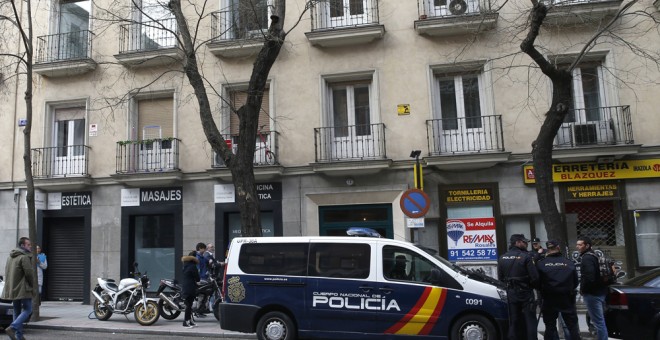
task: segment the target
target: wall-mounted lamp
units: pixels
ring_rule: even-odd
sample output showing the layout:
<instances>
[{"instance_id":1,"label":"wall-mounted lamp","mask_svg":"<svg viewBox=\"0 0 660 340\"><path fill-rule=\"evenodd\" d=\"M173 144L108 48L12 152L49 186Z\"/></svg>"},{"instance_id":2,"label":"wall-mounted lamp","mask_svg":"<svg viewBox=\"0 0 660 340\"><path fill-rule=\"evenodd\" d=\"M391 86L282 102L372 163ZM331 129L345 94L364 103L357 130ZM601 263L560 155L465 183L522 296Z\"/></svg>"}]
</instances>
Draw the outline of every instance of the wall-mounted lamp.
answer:
<instances>
[{"instance_id":1,"label":"wall-mounted lamp","mask_svg":"<svg viewBox=\"0 0 660 340\"><path fill-rule=\"evenodd\" d=\"M413 158L418 158L421 154L421 150L414 150L412 151L411 152L410 157Z\"/></svg>"},{"instance_id":2,"label":"wall-mounted lamp","mask_svg":"<svg viewBox=\"0 0 660 340\"><path fill-rule=\"evenodd\" d=\"M346 178L345 182L347 186L353 186L355 183L353 178L349 177L347 178Z\"/></svg>"}]
</instances>

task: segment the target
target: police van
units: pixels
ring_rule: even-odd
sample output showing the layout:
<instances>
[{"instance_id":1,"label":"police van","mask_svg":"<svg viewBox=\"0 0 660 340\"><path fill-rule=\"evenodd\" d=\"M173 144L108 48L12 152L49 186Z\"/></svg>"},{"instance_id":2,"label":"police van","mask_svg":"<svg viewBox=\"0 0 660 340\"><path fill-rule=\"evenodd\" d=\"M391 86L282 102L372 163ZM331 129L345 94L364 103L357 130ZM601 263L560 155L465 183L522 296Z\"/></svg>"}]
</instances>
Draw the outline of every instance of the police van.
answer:
<instances>
[{"instance_id":1,"label":"police van","mask_svg":"<svg viewBox=\"0 0 660 340\"><path fill-rule=\"evenodd\" d=\"M422 248L406 242L383 238L361 237L324 237L258 237L236 238L231 243L226 263L223 290L224 300L220 305L220 323L222 329L256 334L259 340L291 340L299 338L332 339L503 339L507 331L508 317L505 288L500 282L477 272L465 270L434 254L434 250Z\"/></svg>"}]
</instances>

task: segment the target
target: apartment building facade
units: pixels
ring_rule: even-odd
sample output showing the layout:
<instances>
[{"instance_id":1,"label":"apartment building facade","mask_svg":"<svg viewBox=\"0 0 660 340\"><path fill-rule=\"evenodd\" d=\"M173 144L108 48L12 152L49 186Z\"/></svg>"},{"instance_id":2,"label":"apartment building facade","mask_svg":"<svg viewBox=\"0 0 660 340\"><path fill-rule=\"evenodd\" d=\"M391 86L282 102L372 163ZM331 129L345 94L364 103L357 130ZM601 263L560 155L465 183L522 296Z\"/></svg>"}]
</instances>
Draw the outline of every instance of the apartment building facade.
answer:
<instances>
[{"instance_id":1,"label":"apartment building facade","mask_svg":"<svg viewBox=\"0 0 660 340\"><path fill-rule=\"evenodd\" d=\"M264 236L343 235L348 227L373 227L384 236L421 243L449 259L494 272L495 258L506 249L508 237L514 233L547 239L534 188L530 150L550 101L551 85L518 46L525 35L530 4L466 0L338 0L317 2L304 14L305 0L287 1L285 29L291 31L269 76L261 112L254 159ZM48 255L47 298L87 301L96 277L125 277L136 261L155 281L180 274L180 256L193 249L197 242L215 243L220 258L232 238L240 235L240 220L229 171L204 138L195 97L179 63L184 57L177 45L177 24L170 13L153 0L130 2L51 1L35 10L35 74L31 169L35 178L39 241ZM657 254L660 236L660 139L657 134L658 68L614 40L605 38L590 50L573 73L573 106L556 139L554 176L558 207L565 217L564 233L571 247L578 235L589 235L600 248L623 260L627 271L640 271L660 265ZM201 11L201 4L183 5L197 31L198 58L209 89L215 119L229 146L235 151L239 122L228 107L242 104L255 57L262 45L271 12L268 1L216 0ZM21 84L4 92L1 129L0 216L4 235L0 255L7 255L15 237L27 235L22 134L25 108ZM570 65L588 38L623 6L617 1L564 1L553 3L538 42L546 56L559 65ZM419 159L424 169L423 188L431 200L421 228L410 228L399 203L404 192L413 187L413 150L421 150ZM640 46L660 46L660 37L648 31L624 31L622 36ZM647 0L635 6L657 16L659 8Z\"/></svg>"}]
</instances>

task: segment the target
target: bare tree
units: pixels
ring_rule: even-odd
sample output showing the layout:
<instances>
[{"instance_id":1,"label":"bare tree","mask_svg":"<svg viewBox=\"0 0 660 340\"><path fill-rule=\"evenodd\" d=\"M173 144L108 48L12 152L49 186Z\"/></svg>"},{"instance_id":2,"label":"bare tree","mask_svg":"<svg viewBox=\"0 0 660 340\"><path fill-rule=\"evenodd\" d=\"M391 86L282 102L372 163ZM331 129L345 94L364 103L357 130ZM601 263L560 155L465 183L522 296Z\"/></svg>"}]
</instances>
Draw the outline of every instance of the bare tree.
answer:
<instances>
[{"instance_id":1,"label":"bare tree","mask_svg":"<svg viewBox=\"0 0 660 340\"><path fill-rule=\"evenodd\" d=\"M27 188L26 197L28 220L29 238L33 241L32 250L35 254L37 236L34 181L32 174L31 139L33 108L33 36L32 13L32 2L28 0L17 1L11 0L0 2L0 25L8 30L4 31L6 35L18 36L18 50L11 50L9 44L0 49L0 57L9 61L9 65L13 65L17 71L12 80L16 82L25 81L24 94L26 122L23 132L24 137L23 150L24 173ZM33 320L38 320L40 312L39 307L40 294L37 287L33 287L33 301L35 301L32 316ZM36 256L32 260L33 273L33 282L37 282ZM6 77L1 77L0 82L7 81Z\"/></svg>"},{"instance_id":2,"label":"bare tree","mask_svg":"<svg viewBox=\"0 0 660 340\"><path fill-rule=\"evenodd\" d=\"M532 145L532 154L535 176L537 198L547 231L548 239L564 240L561 227L562 223L562 217L556 205L552 172L552 155L555 138L567 115L572 105L572 72L602 37L608 36L628 47L635 54L653 60L652 52L623 39L620 35L616 33L616 29L621 27L623 19L627 16L635 16L639 19L648 17L652 21L652 25L657 27L657 22L652 15L642 11L633 12L629 11L638 2L635 0L625 3L619 10L606 24L601 27L585 42L580 51L568 67L559 67L540 52L536 45L536 40L539 35L548 11L548 6L542 1L532 0L533 5L529 17L530 25L526 36L520 46L521 50L528 55L552 83L552 96L551 103L536 139Z\"/></svg>"}]
</instances>

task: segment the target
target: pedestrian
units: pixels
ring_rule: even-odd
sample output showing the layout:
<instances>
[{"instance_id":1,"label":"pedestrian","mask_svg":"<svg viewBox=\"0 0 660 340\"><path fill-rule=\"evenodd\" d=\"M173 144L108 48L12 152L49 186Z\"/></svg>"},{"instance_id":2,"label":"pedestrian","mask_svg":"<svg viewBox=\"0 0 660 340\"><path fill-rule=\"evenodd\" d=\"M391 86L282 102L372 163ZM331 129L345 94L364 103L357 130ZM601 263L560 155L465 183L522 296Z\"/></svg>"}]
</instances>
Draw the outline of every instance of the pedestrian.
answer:
<instances>
[{"instance_id":1,"label":"pedestrian","mask_svg":"<svg viewBox=\"0 0 660 340\"><path fill-rule=\"evenodd\" d=\"M538 284L539 276L531 254L527 250L528 241L523 234L513 234L510 238L510 244L509 251L502 255L498 261L498 276L499 280L505 282L507 286L507 300L509 311L509 334L508 338L512 340L528 340L537 339L536 301L534 295L534 289Z\"/></svg>"},{"instance_id":2,"label":"pedestrian","mask_svg":"<svg viewBox=\"0 0 660 340\"><path fill-rule=\"evenodd\" d=\"M198 254L194 251L191 251L188 256L183 256L181 260L183 264L182 289L181 293L185 303L185 307L183 327L191 328L196 326L192 314L192 305L196 295L197 284L200 280L200 276L197 268L198 260L196 256Z\"/></svg>"},{"instance_id":3,"label":"pedestrian","mask_svg":"<svg viewBox=\"0 0 660 340\"><path fill-rule=\"evenodd\" d=\"M580 262L580 292L587 308L587 311L593 325L597 332L597 340L608 340L608 333L604 317L605 299L608 292L608 287L600 277L600 269L597 255L592 248L592 242L590 238L585 236L579 236L576 243L576 248L580 254L579 260Z\"/></svg>"},{"instance_id":4,"label":"pedestrian","mask_svg":"<svg viewBox=\"0 0 660 340\"><path fill-rule=\"evenodd\" d=\"M41 302L45 300L45 291L43 290L44 278L44 271L48 266L47 257L45 253L44 254L40 245L36 245L37 259L37 265L38 283L40 298Z\"/></svg>"},{"instance_id":5,"label":"pedestrian","mask_svg":"<svg viewBox=\"0 0 660 340\"><path fill-rule=\"evenodd\" d=\"M574 263L562 255L558 240L551 240L546 242L547 250L544 257L536 264L540 278L540 289L542 300L541 310L545 326L544 340L554 340L558 339L557 320L560 314L568 329L571 340L580 340L578 319L576 309L576 291L578 284L578 276Z\"/></svg>"},{"instance_id":6,"label":"pedestrian","mask_svg":"<svg viewBox=\"0 0 660 340\"><path fill-rule=\"evenodd\" d=\"M534 237L532 241L532 250L534 261L537 262L542 259L545 255L546 254L546 250L542 247L540 239L538 237Z\"/></svg>"},{"instance_id":7,"label":"pedestrian","mask_svg":"<svg viewBox=\"0 0 660 340\"><path fill-rule=\"evenodd\" d=\"M24 339L23 332L23 325L30 317L32 313L32 296L35 283L33 279L33 270L31 247L31 240L27 237L21 237L17 247L11 251L6 263L5 272L5 286L1 298L7 300L11 300L13 305L13 322L5 329L5 333L13 340L20 340Z\"/></svg>"},{"instance_id":8,"label":"pedestrian","mask_svg":"<svg viewBox=\"0 0 660 340\"><path fill-rule=\"evenodd\" d=\"M198 261L197 267L198 269L199 275L201 280L207 280L208 278L208 263L204 256L206 251L206 244L201 242L196 245L196 253L195 255Z\"/></svg>"}]
</instances>

